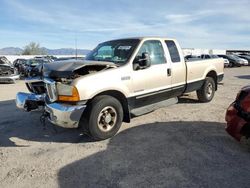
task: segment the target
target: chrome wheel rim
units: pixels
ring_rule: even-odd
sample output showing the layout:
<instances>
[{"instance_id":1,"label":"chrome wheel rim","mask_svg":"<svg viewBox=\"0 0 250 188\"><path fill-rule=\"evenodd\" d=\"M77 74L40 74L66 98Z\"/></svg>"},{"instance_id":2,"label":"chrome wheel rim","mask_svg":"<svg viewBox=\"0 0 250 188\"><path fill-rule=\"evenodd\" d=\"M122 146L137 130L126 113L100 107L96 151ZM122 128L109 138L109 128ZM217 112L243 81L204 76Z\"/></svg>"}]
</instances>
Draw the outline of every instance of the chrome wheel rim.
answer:
<instances>
[{"instance_id":1,"label":"chrome wheel rim","mask_svg":"<svg viewBox=\"0 0 250 188\"><path fill-rule=\"evenodd\" d=\"M212 96L213 92L213 87L212 83L208 83L207 88L207 97L210 98Z\"/></svg>"},{"instance_id":2,"label":"chrome wheel rim","mask_svg":"<svg viewBox=\"0 0 250 188\"><path fill-rule=\"evenodd\" d=\"M117 121L117 111L112 106L108 106L104 108L103 108L99 114L98 117L97 122L98 126L101 131L106 132L110 131L115 125Z\"/></svg>"}]
</instances>

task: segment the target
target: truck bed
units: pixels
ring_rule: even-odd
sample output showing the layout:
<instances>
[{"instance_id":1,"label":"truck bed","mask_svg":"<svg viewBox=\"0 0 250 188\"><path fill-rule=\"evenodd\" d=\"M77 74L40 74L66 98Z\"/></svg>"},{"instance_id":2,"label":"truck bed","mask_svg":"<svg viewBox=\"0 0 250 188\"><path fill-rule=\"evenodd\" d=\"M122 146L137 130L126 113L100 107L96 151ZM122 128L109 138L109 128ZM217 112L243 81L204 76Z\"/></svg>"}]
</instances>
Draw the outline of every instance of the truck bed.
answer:
<instances>
[{"instance_id":1,"label":"truck bed","mask_svg":"<svg viewBox=\"0 0 250 188\"><path fill-rule=\"evenodd\" d=\"M224 63L223 59L219 58L214 58L216 59L205 59L186 61L187 70L186 81L187 85L187 89L186 92L190 92L197 89L197 87L199 88L202 84L204 80L209 72L214 72L216 75L218 79L217 78L217 82L221 81L220 77L223 77L224 73Z\"/></svg>"}]
</instances>

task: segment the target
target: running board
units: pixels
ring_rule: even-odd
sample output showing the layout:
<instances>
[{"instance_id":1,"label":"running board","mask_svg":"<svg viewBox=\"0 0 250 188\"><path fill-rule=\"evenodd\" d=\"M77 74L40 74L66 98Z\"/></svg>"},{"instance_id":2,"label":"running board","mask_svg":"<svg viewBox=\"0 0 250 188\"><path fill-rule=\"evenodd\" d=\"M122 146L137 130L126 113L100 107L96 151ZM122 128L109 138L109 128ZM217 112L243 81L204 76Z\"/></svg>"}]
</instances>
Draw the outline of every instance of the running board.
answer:
<instances>
[{"instance_id":1,"label":"running board","mask_svg":"<svg viewBox=\"0 0 250 188\"><path fill-rule=\"evenodd\" d=\"M150 112L151 112L160 108L166 107L174 104L178 103L178 99L176 96L175 98L171 98L160 102L145 106L131 110L131 115L134 116L138 116L149 113Z\"/></svg>"}]
</instances>

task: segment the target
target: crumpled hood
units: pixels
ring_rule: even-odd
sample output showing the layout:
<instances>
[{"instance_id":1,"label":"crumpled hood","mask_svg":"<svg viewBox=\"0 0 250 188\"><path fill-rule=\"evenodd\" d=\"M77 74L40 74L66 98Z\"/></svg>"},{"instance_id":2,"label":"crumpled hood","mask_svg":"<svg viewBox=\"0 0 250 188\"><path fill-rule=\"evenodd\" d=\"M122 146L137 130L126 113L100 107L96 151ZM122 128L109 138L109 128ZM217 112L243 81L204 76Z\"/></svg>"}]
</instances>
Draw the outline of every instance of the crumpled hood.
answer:
<instances>
[{"instance_id":1,"label":"crumpled hood","mask_svg":"<svg viewBox=\"0 0 250 188\"><path fill-rule=\"evenodd\" d=\"M44 64L43 67L43 75L44 77L57 78L69 78L75 75L74 71L75 71L87 66L91 67L92 66L97 66L112 67L116 67L116 65L114 63L110 62L94 61L80 60L68 60L66 61L61 61L50 63Z\"/></svg>"}]
</instances>

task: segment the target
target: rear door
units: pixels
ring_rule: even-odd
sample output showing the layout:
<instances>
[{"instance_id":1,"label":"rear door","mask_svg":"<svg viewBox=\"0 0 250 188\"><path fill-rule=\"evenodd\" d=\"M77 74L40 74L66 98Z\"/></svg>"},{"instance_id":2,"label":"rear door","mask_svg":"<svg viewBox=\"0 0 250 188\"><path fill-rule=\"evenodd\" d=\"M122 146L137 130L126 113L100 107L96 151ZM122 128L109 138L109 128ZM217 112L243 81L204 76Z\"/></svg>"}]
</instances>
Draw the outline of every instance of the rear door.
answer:
<instances>
[{"instance_id":1,"label":"rear door","mask_svg":"<svg viewBox=\"0 0 250 188\"><path fill-rule=\"evenodd\" d=\"M174 96L178 96L182 94L184 92L186 84L186 65L182 54L180 54L181 50L180 46L173 40L165 40L165 42L171 61L171 77L172 95Z\"/></svg>"},{"instance_id":2,"label":"rear door","mask_svg":"<svg viewBox=\"0 0 250 188\"><path fill-rule=\"evenodd\" d=\"M160 40L146 40L142 45L139 51L136 56L137 57L142 56L142 53L146 52L149 54L151 61L151 66L145 69L137 70L133 70L132 76L133 84L133 91L134 107L136 108L165 100L170 97L171 91L171 75L168 71L171 65L166 59L163 44Z\"/></svg>"}]
</instances>

